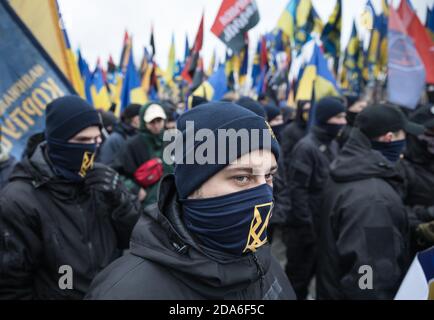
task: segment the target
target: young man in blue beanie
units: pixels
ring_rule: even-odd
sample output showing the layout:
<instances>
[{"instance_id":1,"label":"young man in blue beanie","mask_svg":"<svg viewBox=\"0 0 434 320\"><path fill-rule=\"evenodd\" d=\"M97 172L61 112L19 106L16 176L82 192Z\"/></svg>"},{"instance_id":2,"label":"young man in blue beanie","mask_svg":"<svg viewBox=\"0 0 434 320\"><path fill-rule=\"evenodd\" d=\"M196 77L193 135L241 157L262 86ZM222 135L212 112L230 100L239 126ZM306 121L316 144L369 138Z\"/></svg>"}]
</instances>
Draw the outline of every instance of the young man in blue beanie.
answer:
<instances>
[{"instance_id":1,"label":"young man in blue beanie","mask_svg":"<svg viewBox=\"0 0 434 320\"><path fill-rule=\"evenodd\" d=\"M397 164L404 150L406 132L417 136L424 133L424 127L407 120L404 114L396 107L387 104L370 106L359 113L349 139L340 153L330 167L330 177L326 184L321 209L321 233L319 241L317 279L317 299L370 299L388 300L393 299L409 265L409 233L407 213L402 198L402 177L397 168Z\"/></svg>"},{"instance_id":2,"label":"young man in blue beanie","mask_svg":"<svg viewBox=\"0 0 434 320\"><path fill-rule=\"evenodd\" d=\"M0 193L0 248L1 256L0 299L82 299L94 277L104 267L121 255L123 249L128 248L131 233L139 215L137 203L124 189L116 172L102 164L94 164L94 157L101 140L101 124L97 111L85 101L75 96L66 96L50 103L46 109L46 119L45 142L32 144L37 139L30 139L24 159L16 166L9 183Z\"/></svg>"},{"instance_id":3,"label":"young man in blue beanie","mask_svg":"<svg viewBox=\"0 0 434 320\"><path fill-rule=\"evenodd\" d=\"M295 299L294 293L283 271L272 256L267 241L267 229L273 205L272 183L279 153L278 143L265 119L242 107L232 103L217 102L201 105L181 116L177 122L179 131L174 148L176 163L174 175L167 175L161 183L159 191L159 211L147 214L139 220L132 237L130 253L114 262L95 279L87 296L90 299L167 299L171 300L204 299L220 300L225 299L255 300L262 299Z\"/></svg>"},{"instance_id":4,"label":"young man in blue beanie","mask_svg":"<svg viewBox=\"0 0 434 320\"><path fill-rule=\"evenodd\" d=\"M287 262L286 271L289 278L299 299L307 299L309 284L314 274L315 268L317 245L319 207L323 189L328 177L330 163L336 157L338 150L338 145L335 139L346 123L345 107L339 98L333 97L324 97L314 107L314 117L315 121L308 135L299 141L292 152L287 174L288 180L288 190L291 206L287 219L288 228L287 237Z\"/></svg>"}]
</instances>

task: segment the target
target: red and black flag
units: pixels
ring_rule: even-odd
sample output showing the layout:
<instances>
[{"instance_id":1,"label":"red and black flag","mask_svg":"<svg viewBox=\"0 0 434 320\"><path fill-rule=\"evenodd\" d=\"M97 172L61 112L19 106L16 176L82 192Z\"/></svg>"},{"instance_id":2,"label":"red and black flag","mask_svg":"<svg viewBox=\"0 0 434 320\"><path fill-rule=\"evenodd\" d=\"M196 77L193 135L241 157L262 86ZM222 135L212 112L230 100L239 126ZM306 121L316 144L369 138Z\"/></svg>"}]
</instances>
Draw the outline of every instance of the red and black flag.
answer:
<instances>
[{"instance_id":1,"label":"red and black flag","mask_svg":"<svg viewBox=\"0 0 434 320\"><path fill-rule=\"evenodd\" d=\"M202 16L200 24L195 40L193 47L190 51L190 55L188 58L184 68L181 74L182 78L192 85L194 75L197 68L198 63L203 43L204 16L203 14Z\"/></svg>"},{"instance_id":2,"label":"red and black flag","mask_svg":"<svg viewBox=\"0 0 434 320\"><path fill-rule=\"evenodd\" d=\"M121 57L119 65L123 73L124 72L125 72L127 67L130 53L131 47L131 40L129 35L127 31L125 31L124 37L124 41L122 50Z\"/></svg>"},{"instance_id":3,"label":"red and black flag","mask_svg":"<svg viewBox=\"0 0 434 320\"><path fill-rule=\"evenodd\" d=\"M215 21L211 29L211 31L231 49L236 53L239 53L243 48L245 44L244 38L244 34L258 23L260 18L258 9L255 0L223 0Z\"/></svg>"}]
</instances>

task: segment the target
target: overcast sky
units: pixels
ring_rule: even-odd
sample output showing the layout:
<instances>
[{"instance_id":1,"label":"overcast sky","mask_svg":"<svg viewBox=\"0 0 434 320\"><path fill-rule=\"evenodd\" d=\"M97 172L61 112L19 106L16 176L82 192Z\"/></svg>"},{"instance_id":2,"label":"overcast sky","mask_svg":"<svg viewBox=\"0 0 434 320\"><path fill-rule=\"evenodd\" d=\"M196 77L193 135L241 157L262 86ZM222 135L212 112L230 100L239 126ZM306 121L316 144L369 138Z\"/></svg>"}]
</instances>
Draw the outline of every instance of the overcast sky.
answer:
<instances>
[{"instance_id":1,"label":"overcast sky","mask_svg":"<svg viewBox=\"0 0 434 320\"><path fill-rule=\"evenodd\" d=\"M175 33L176 51L177 58L183 58L185 37L187 33L191 47L199 24L202 11L205 11L205 26L203 56L207 67L213 51L216 50L219 58L224 59L225 46L210 30L222 0L58 0L65 25L74 49L80 48L84 56L93 67L99 56L105 62L111 54L117 63L121 53L124 31L128 30L133 36L135 61L140 61L144 47L149 45L151 24L154 23L156 49L157 53L156 58L161 67L166 68L172 33ZM249 32L251 43L255 44L260 35L273 29L276 25L279 17L289 0L256 0L261 18L259 24ZM353 20L359 23L361 14L365 8L366 0L343 0L343 13L342 46L346 45L349 37ZM323 21L327 20L335 5L336 0L312 0L314 6ZM411 0L423 22L425 21L426 7L434 5L434 0ZM381 12L381 0L371 0L377 12ZM393 0L394 5L398 6L400 0Z\"/></svg>"}]
</instances>

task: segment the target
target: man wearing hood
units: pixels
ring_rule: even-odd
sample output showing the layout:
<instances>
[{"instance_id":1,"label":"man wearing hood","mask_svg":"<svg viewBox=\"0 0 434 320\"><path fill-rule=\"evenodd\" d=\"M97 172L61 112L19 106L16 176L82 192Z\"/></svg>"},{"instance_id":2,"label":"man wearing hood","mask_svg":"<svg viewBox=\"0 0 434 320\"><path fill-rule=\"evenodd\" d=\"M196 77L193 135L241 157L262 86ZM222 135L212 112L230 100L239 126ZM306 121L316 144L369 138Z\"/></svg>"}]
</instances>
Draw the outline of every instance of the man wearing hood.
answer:
<instances>
[{"instance_id":1,"label":"man wearing hood","mask_svg":"<svg viewBox=\"0 0 434 320\"><path fill-rule=\"evenodd\" d=\"M295 299L294 293L283 271L272 256L267 241L267 229L273 204L272 177L276 169L279 152L279 146L269 126L263 118L244 108L232 103L217 102L202 105L182 115L177 121L178 129L183 133L177 136L181 146L181 154L177 156L174 175L168 175L162 181L159 192L159 211L146 213L137 224L131 243L131 252L113 263L96 278L87 296L90 299L131 299L198 300L203 299L224 300ZM228 142L238 135L239 130L243 130L251 141L241 145L232 145ZM207 156L214 155L203 164L199 164L197 154L206 144ZM194 136L205 129L208 133L205 139L197 141ZM194 129L189 133L189 122L194 122ZM218 143L210 143L211 136L215 136ZM221 131L225 130L224 138L217 138ZM185 147L194 144L194 149Z\"/></svg>"},{"instance_id":2,"label":"man wearing hood","mask_svg":"<svg viewBox=\"0 0 434 320\"><path fill-rule=\"evenodd\" d=\"M139 206L122 185L117 173L110 168L100 164L94 164L94 157L101 140L101 125L97 111L85 101L75 96L67 96L51 102L46 109L46 120L45 141L38 144L31 144L38 139L31 138L23 159L15 168L9 183L0 193L0 299L82 299L94 276L102 269L121 255L123 249L128 248L131 233L139 215Z\"/></svg>"},{"instance_id":3,"label":"man wearing hood","mask_svg":"<svg viewBox=\"0 0 434 320\"><path fill-rule=\"evenodd\" d=\"M99 162L107 165L111 165L116 156L122 149L127 140L136 135L138 131L140 123L139 114L141 106L137 104L130 104L123 112L121 118L121 122L117 123L114 128L113 132L106 140L102 145L99 155Z\"/></svg>"},{"instance_id":4,"label":"man wearing hood","mask_svg":"<svg viewBox=\"0 0 434 320\"><path fill-rule=\"evenodd\" d=\"M408 121L405 116L397 107L390 105L374 105L363 110L356 119L356 126L352 131L350 138L335 161L331 165L330 178L325 188L324 199L322 207L321 233L317 274L317 295L319 299L393 299L408 266L408 223L406 211L400 194L402 179L396 165L405 146L405 133L420 134L424 128Z\"/></svg>"},{"instance_id":5,"label":"man wearing hood","mask_svg":"<svg viewBox=\"0 0 434 320\"><path fill-rule=\"evenodd\" d=\"M112 167L124 177L126 186L132 193L137 194L145 210L156 210L158 183L162 175L173 172L173 168L162 161L165 144L163 140L165 121L167 117L162 106L159 103L151 102L141 107L139 116L140 122L139 133L128 141L123 149L114 160ZM158 175L157 179L153 179L153 184L146 184L146 175L142 181L138 178L142 169L147 167L147 163L152 165L147 168L152 169L152 166L158 166L157 170L149 170L148 177Z\"/></svg>"},{"instance_id":6,"label":"man wearing hood","mask_svg":"<svg viewBox=\"0 0 434 320\"><path fill-rule=\"evenodd\" d=\"M7 152L4 147L0 144L0 190L8 183L9 177L16 164L16 159Z\"/></svg>"},{"instance_id":7,"label":"man wearing hood","mask_svg":"<svg viewBox=\"0 0 434 320\"><path fill-rule=\"evenodd\" d=\"M287 218L288 231L287 236L287 256L288 260L286 270L289 278L299 299L306 299L309 283L314 275L317 251L317 240L319 225L318 219L324 186L328 178L329 166L336 156L338 151L338 146L335 140L341 130L346 123L345 114L345 108L340 99L333 97L326 97L317 102L314 108L315 123L308 135L302 139L293 149L287 175L288 179L288 190L291 203L291 208Z\"/></svg>"},{"instance_id":8,"label":"man wearing hood","mask_svg":"<svg viewBox=\"0 0 434 320\"><path fill-rule=\"evenodd\" d=\"M364 109L368 106L367 101L356 95L346 95L347 104L347 108L346 115L347 125L343 129L340 135L338 136L337 141L341 149L350 137L351 131L354 126L357 115Z\"/></svg>"},{"instance_id":9,"label":"man wearing hood","mask_svg":"<svg viewBox=\"0 0 434 320\"><path fill-rule=\"evenodd\" d=\"M409 210L410 226L412 238L412 244L411 249L413 255L417 252L428 248L434 245L434 105L427 105L421 107L412 114L411 120L425 127L425 131L420 135L416 136L412 135L407 135L407 147L404 155L404 159L400 161L399 168L403 171L405 182L405 192L404 202Z\"/></svg>"}]
</instances>

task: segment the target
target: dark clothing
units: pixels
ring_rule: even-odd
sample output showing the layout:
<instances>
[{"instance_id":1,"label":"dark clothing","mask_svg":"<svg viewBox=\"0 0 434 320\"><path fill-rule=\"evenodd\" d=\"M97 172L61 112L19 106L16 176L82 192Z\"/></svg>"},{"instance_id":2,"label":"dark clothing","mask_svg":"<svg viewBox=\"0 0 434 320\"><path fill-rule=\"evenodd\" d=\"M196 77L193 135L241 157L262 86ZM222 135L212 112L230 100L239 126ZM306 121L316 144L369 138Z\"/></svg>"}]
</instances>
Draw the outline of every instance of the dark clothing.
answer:
<instances>
[{"instance_id":1,"label":"dark clothing","mask_svg":"<svg viewBox=\"0 0 434 320\"><path fill-rule=\"evenodd\" d=\"M420 239L423 241L417 240L416 230L419 225L434 221L434 156L428 153L421 142L415 137L409 135L408 149L403 160L399 164L398 166L404 178L404 202L407 208L408 212L411 234L411 252L413 256L418 252L428 248L434 244L426 239ZM434 238L434 233L433 236L428 238Z\"/></svg>"},{"instance_id":2,"label":"dark clothing","mask_svg":"<svg viewBox=\"0 0 434 320\"><path fill-rule=\"evenodd\" d=\"M9 179L10 176L16 164L17 163L15 158L11 156L5 161L0 163L0 190L8 183Z\"/></svg>"},{"instance_id":3,"label":"dark clothing","mask_svg":"<svg viewBox=\"0 0 434 320\"><path fill-rule=\"evenodd\" d=\"M287 275L293 285L297 295L301 299L305 299L307 295L307 288L314 273L317 247L317 237L319 226L318 219L324 186L328 178L330 164L336 156L338 151L338 145L324 130L318 127L313 127L310 133L295 146L293 150L288 170L288 185L291 204L291 208L287 222L289 228L286 241L288 253Z\"/></svg>"},{"instance_id":4,"label":"dark clothing","mask_svg":"<svg viewBox=\"0 0 434 320\"><path fill-rule=\"evenodd\" d=\"M47 159L44 142L36 147L30 146L25 157L16 167L11 177L11 182L1 191L0 199L0 299L82 299L92 280L97 273L121 255L122 249L128 248L131 232L139 216L138 205L129 195L116 209L109 206L104 195L94 190L87 190L84 183L73 183L55 176ZM65 265L72 267L73 273L73 290L63 290L59 289L59 281L63 274L59 272L59 268ZM104 165L98 164L94 167L100 167Z\"/></svg>"},{"instance_id":5,"label":"dark clothing","mask_svg":"<svg viewBox=\"0 0 434 320\"><path fill-rule=\"evenodd\" d=\"M137 134L137 130L131 126L125 123L119 123L115 128L113 132L106 140L102 145L100 150L99 157L98 161L102 163L107 165L111 165L117 154L121 151L127 140Z\"/></svg>"},{"instance_id":6,"label":"dark clothing","mask_svg":"<svg viewBox=\"0 0 434 320\"><path fill-rule=\"evenodd\" d=\"M351 132L354 127L350 125L346 125L343 129L342 131L336 139L340 148L341 149L342 149L347 141L348 141L351 134Z\"/></svg>"},{"instance_id":7,"label":"dark clothing","mask_svg":"<svg viewBox=\"0 0 434 320\"><path fill-rule=\"evenodd\" d=\"M231 256L206 249L199 245L187 231L181 219L181 208L177 198L177 192L173 176L169 175L162 181L159 193L159 212L153 213L148 213L141 218L133 233L130 253L114 262L96 277L86 298L91 299L126 299L149 300L157 299L174 300L203 299L246 299L250 300L267 299L295 299L293 290L282 270L271 255L269 245L265 245L258 249L255 254L251 253L238 257Z\"/></svg>"},{"instance_id":8,"label":"dark clothing","mask_svg":"<svg viewBox=\"0 0 434 320\"><path fill-rule=\"evenodd\" d=\"M408 224L405 208L400 197L399 190L402 179L394 164L390 162L378 151L372 150L368 138L357 129L353 129L350 139L335 161L331 165L330 178L325 186L324 200L321 212L321 233L319 241L319 251L317 275L317 298L322 299L393 299L408 266ZM361 266L371 266L373 290L362 290L359 286L360 281L365 283L362 278L366 271L361 271Z\"/></svg>"},{"instance_id":9,"label":"dark clothing","mask_svg":"<svg viewBox=\"0 0 434 320\"><path fill-rule=\"evenodd\" d=\"M288 214L291 209L291 203L288 188L288 183L289 179L287 174L293 148L306 134L306 125L300 121L294 121L286 126L281 133L281 156L279 159L279 166L273 183L274 187L275 206L273 210L273 215L271 219L271 224L280 225L286 224Z\"/></svg>"}]
</instances>

